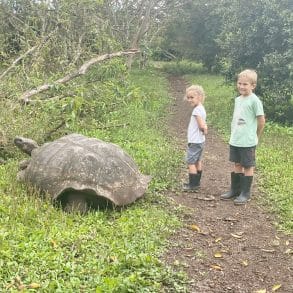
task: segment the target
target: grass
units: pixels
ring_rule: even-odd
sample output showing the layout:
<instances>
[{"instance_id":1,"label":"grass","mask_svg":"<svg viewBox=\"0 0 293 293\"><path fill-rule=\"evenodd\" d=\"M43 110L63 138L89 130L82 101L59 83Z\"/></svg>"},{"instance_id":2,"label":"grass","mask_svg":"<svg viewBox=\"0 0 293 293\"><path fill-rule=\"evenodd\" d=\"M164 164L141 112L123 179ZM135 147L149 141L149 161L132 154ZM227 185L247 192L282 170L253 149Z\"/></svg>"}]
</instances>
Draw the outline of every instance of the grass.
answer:
<instances>
[{"instance_id":1,"label":"grass","mask_svg":"<svg viewBox=\"0 0 293 293\"><path fill-rule=\"evenodd\" d=\"M260 189L263 194L260 201L272 210L277 218L277 224L282 231L292 234L293 230L293 196L292 192L293 188L293 153L292 149L293 141L293 131L292 127L285 127L272 123L267 123L259 144L257 150L257 172L259 176L258 184ZM207 96L205 103L208 117L208 124L212 125L222 136L227 143L230 133L230 126L234 103L233 99L237 94L233 86L226 85L222 77L215 75L208 75L201 74L197 75L187 75L186 77L190 82L199 84L203 86L206 92Z\"/></svg>"},{"instance_id":2,"label":"grass","mask_svg":"<svg viewBox=\"0 0 293 293\"><path fill-rule=\"evenodd\" d=\"M260 176L261 189L265 195L264 200L271 208L277 216L278 220L278 226L287 233L292 233L293 229L293 184L292 180L293 176L293 168L292 164L293 160L293 153L292 149L293 141L293 127L283 127L276 124L272 124L268 123L266 127L258 153L258 165L260 170L261 178Z\"/></svg>"},{"instance_id":3,"label":"grass","mask_svg":"<svg viewBox=\"0 0 293 293\"><path fill-rule=\"evenodd\" d=\"M176 207L171 210L167 201L160 193L167 188L171 188L174 183L182 154L174 147L175 143L165 136L162 126L169 101L166 79L150 71L134 71L130 77L131 86L127 90L127 102L117 98L117 105L103 117L102 124L96 122L93 115L85 122L76 120L68 125L69 130L116 143L126 150L135 160L143 173L150 174L153 178L145 197L123 211L94 211L85 216L63 213L60 209L54 208L48 199L41 199L35 190L15 181L19 159L11 157L7 164L0 166L0 292L10 292L38 290L42 292L186 292L184 274L174 271L159 260L166 246L166 239L181 225L177 217Z\"/></svg>"},{"instance_id":4,"label":"grass","mask_svg":"<svg viewBox=\"0 0 293 293\"><path fill-rule=\"evenodd\" d=\"M188 60L179 60L176 62L155 62L155 66L162 69L166 72L174 75L193 74L201 74L206 72L207 71L203 66L201 63L196 63L192 61Z\"/></svg>"}]
</instances>

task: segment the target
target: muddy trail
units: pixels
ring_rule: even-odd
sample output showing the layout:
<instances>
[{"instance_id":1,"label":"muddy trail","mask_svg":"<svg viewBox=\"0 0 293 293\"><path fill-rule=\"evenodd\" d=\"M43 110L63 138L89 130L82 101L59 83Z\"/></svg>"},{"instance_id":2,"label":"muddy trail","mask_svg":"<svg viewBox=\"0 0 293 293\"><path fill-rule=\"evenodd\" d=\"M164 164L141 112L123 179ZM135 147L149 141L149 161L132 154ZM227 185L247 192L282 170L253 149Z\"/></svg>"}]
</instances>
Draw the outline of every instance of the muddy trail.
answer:
<instances>
[{"instance_id":1,"label":"muddy trail","mask_svg":"<svg viewBox=\"0 0 293 293\"><path fill-rule=\"evenodd\" d=\"M257 198L263 196L257 190L257 175L254 179L252 200L244 206L235 206L232 201L221 201L218 196L229 188L231 166L228 160L228 146L209 126L203 161L204 165L200 193L167 192L174 204L183 206L185 212L183 216L184 225L170 240L170 247L164 258L167 263L176 268L185 271L189 278L188 292L213 293L235 292L239 293L266 292L293 292L293 280L292 237L277 231L274 225L274 217L262 207ZM169 77L170 87L174 101L171 109L172 113L169 123L170 134L177 137L182 151L186 150L186 130L190 117L191 109L182 99L187 83L179 77ZM182 167L180 182L187 181L187 169Z\"/></svg>"}]
</instances>

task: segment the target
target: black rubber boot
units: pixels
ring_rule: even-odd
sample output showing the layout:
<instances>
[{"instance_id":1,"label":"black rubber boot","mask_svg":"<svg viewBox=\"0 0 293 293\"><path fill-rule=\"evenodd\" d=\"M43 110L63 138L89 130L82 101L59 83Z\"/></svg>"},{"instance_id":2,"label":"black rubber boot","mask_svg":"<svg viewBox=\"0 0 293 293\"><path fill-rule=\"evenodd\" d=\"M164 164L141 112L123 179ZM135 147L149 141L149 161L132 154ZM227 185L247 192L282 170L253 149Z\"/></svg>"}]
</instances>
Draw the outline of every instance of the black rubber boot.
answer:
<instances>
[{"instance_id":1,"label":"black rubber boot","mask_svg":"<svg viewBox=\"0 0 293 293\"><path fill-rule=\"evenodd\" d=\"M199 175L199 180L198 185L200 185L200 181L202 176L202 170L198 171L197 170L197 174Z\"/></svg>"},{"instance_id":2,"label":"black rubber boot","mask_svg":"<svg viewBox=\"0 0 293 293\"><path fill-rule=\"evenodd\" d=\"M253 176L242 176L241 179L240 183L241 187L241 192L239 196L234 200L234 204L237 205L241 205L247 203L248 199L249 200L251 193L251 189L253 178Z\"/></svg>"},{"instance_id":3,"label":"black rubber boot","mask_svg":"<svg viewBox=\"0 0 293 293\"><path fill-rule=\"evenodd\" d=\"M189 183L184 183L183 186L183 191L186 192L197 192L200 187L201 172L199 175L199 173L195 174L190 174L189 172Z\"/></svg>"},{"instance_id":4,"label":"black rubber boot","mask_svg":"<svg viewBox=\"0 0 293 293\"><path fill-rule=\"evenodd\" d=\"M231 184L230 189L229 191L225 193L220 196L220 199L224 200L228 200L233 198L239 196L239 195L241 191L240 184L240 180L242 176L243 178L243 173L239 173L231 172Z\"/></svg>"}]
</instances>

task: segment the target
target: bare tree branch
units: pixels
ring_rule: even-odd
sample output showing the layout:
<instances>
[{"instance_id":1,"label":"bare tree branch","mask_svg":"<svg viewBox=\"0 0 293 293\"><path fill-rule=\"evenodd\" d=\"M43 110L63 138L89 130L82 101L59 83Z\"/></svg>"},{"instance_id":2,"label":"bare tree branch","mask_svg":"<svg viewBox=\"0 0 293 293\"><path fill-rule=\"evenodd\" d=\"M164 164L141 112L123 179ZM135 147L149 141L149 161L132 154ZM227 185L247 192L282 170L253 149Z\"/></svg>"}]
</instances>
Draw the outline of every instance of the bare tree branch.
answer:
<instances>
[{"instance_id":1,"label":"bare tree branch","mask_svg":"<svg viewBox=\"0 0 293 293\"><path fill-rule=\"evenodd\" d=\"M22 103L27 104L30 102L29 98L35 95L43 92L58 85L67 83L69 81L77 77L85 74L89 68L90 67L96 63L98 63L111 58L123 56L135 54L139 52L139 51L135 49L131 49L128 51L121 51L109 54L101 55L93 58L83 64L80 68L73 72L65 76L50 84L44 84L40 86L39 86L35 89L30 90L22 94L19 100Z\"/></svg>"},{"instance_id":2,"label":"bare tree branch","mask_svg":"<svg viewBox=\"0 0 293 293\"><path fill-rule=\"evenodd\" d=\"M137 31L132 40L131 47L134 48L138 48L139 46L139 44L144 35L146 34L149 29L150 25L150 19L151 11L154 5L155 0L150 0L147 4L145 13L142 18L142 20L140 26ZM129 67L130 69L133 61L133 56L129 56L127 62L128 69Z\"/></svg>"},{"instance_id":3,"label":"bare tree branch","mask_svg":"<svg viewBox=\"0 0 293 293\"><path fill-rule=\"evenodd\" d=\"M11 70L15 67L17 63L23 59L28 55L32 53L34 51L35 51L38 46L34 46L31 48L22 55L18 57L18 58L13 61L12 65L5 70L0 76L0 80Z\"/></svg>"}]
</instances>

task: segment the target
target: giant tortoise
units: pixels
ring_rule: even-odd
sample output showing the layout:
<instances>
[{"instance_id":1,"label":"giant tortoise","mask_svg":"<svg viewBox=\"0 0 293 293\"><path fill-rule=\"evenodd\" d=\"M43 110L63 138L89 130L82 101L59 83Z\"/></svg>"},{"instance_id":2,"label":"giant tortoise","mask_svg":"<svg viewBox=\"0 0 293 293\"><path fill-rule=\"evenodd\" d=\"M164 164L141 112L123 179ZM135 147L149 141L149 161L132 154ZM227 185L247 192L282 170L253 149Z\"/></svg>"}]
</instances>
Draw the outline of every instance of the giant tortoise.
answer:
<instances>
[{"instance_id":1,"label":"giant tortoise","mask_svg":"<svg viewBox=\"0 0 293 293\"><path fill-rule=\"evenodd\" d=\"M31 155L31 159L21 163L18 175L18 179L31 184L35 186L39 189L48 193L54 202L60 202L65 211L78 211L84 214L90 207L97 208L104 207L108 205L120 207L131 203L144 195L151 177L141 174L137 166L131 157L117 145L93 138L89 138L79 134L70 134L53 141L40 146L32 140L27 138L17 137L14 140L15 145L27 154Z\"/></svg>"}]
</instances>

